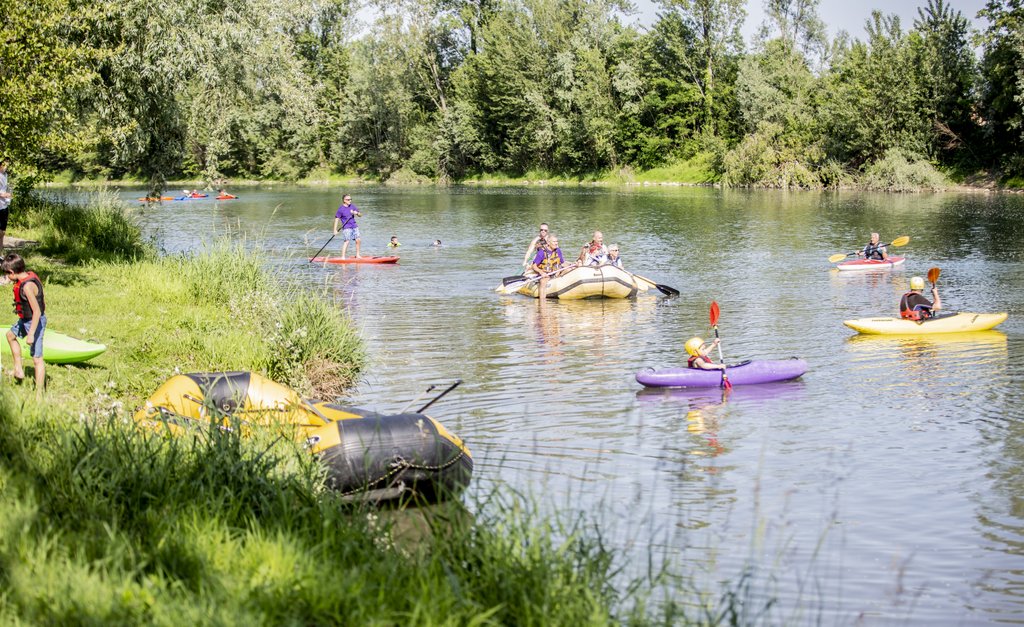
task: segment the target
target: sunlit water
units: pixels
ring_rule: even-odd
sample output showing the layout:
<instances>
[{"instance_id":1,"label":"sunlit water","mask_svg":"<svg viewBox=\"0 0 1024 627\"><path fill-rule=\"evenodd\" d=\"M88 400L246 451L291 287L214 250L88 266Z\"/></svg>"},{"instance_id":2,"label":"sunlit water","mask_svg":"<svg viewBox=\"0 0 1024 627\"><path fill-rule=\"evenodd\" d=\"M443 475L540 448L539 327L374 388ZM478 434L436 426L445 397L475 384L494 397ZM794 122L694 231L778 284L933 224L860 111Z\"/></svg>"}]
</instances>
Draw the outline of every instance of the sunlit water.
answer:
<instances>
[{"instance_id":1,"label":"sunlit water","mask_svg":"<svg viewBox=\"0 0 1024 627\"><path fill-rule=\"evenodd\" d=\"M469 443L476 461L473 490L486 491L498 481L535 498L548 510L586 511L600 521L608 539L641 572L648 558L669 559L699 587L714 591L752 567L750 599L778 598L766 622L968 624L1024 621L1024 429L1021 418L1024 311L1024 199L1018 196L892 195L738 192L705 189L347 189L237 189L240 200L172 202L140 209L146 229L169 251L194 249L229 230L264 248L282 277L324 292L352 314L366 340L373 363L353 399L380 411L399 411L431 384L464 382L429 411ZM596 227L620 246L628 269L683 292L670 300L653 291L632 301L539 302L493 292L502 277L515 274L540 221L548 221L568 252L577 250ZM720 325L726 361L799 355L811 368L800 381L735 389L726 399L719 390L644 392L633 376L642 367L680 365L686 338L708 332L708 306L713 299L721 305ZM906 339L857 337L841 320L893 312L909 278L932 266L942 267L940 286L947 309L1010 312L1010 319L994 332ZM324 267L306 262L327 239L343 190L362 208L363 254L384 254L391 234L402 241L399 266ZM887 241L910 234L904 269L848 276L831 271L827 257L861 246L873 229Z\"/></svg>"}]
</instances>

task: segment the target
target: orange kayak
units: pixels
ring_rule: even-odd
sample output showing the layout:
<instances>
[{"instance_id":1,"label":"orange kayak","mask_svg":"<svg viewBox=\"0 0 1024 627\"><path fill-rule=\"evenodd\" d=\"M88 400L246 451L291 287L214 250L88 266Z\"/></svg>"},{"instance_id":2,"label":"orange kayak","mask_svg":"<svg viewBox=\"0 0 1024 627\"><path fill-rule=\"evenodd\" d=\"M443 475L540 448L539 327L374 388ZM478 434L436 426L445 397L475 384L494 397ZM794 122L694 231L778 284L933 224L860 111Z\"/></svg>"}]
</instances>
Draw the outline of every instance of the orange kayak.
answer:
<instances>
[{"instance_id":1,"label":"orange kayak","mask_svg":"<svg viewBox=\"0 0 1024 627\"><path fill-rule=\"evenodd\" d=\"M374 256L372 257L364 257L356 258L350 257L346 258L334 257L314 257L310 262L319 263L342 264L393 264L398 262L399 256Z\"/></svg>"},{"instance_id":2,"label":"orange kayak","mask_svg":"<svg viewBox=\"0 0 1024 627\"><path fill-rule=\"evenodd\" d=\"M221 195L216 196L216 200L220 200L237 199L238 197L233 195L225 194Z\"/></svg>"},{"instance_id":3,"label":"orange kayak","mask_svg":"<svg viewBox=\"0 0 1024 627\"><path fill-rule=\"evenodd\" d=\"M162 197L152 197L154 198L146 197L136 199L141 202L150 202L169 201L175 198L168 196L164 196Z\"/></svg>"}]
</instances>

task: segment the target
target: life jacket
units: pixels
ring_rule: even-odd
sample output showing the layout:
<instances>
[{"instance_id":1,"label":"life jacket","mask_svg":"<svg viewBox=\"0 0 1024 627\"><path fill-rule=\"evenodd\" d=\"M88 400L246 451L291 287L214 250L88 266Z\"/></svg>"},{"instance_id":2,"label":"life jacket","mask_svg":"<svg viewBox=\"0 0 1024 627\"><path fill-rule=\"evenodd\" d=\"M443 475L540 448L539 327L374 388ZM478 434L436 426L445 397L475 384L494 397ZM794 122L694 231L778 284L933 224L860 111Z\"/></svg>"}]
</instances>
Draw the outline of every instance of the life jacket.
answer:
<instances>
[{"instance_id":1,"label":"life jacket","mask_svg":"<svg viewBox=\"0 0 1024 627\"><path fill-rule=\"evenodd\" d=\"M865 246L864 251L865 259L883 260L882 248L885 247L881 244L872 244L870 243Z\"/></svg>"},{"instance_id":2,"label":"life jacket","mask_svg":"<svg viewBox=\"0 0 1024 627\"><path fill-rule=\"evenodd\" d=\"M909 307L909 299L915 292L908 292L903 295L900 305L901 309L900 312L901 318L916 321L921 321L926 319L932 317L932 309L922 304L916 305L912 308Z\"/></svg>"},{"instance_id":3,"label":"life jacket","mask_svg":"<svg viewBox=\"0 0 1024 627\"><path fill-rule=\"evenodd\" d=\"M15 282L13 288L14 306L14 310L21 320L31 320L32 316L32 312L31 305L27 297L22 290L22 285L27 282L33 282L37 285L38 291L38 303L41 315L45 314L45 303L43 295L43 287L41 282L37 275L33 272L29 271L26 277Z\"/></svg>"},{"instance_id":4,"label":"life jacket","mask_svg":"<svg viewBox=\"0 0 1024 627\"><path fill-rule=\"evenodd\" d=\"M544 258L540 264L538 264L544 275L559 268L561 264L559 250L550 251L543 249Z\"/></svg>"},{"instance_id":5,"label":"life jacket","mask_svg":"<svg viewBox=\"0 0 1024 627\"><path fill-rule=\"evenodd\" d=\"M700 358L710 364L714 363L710 357L706 356L699 356L689 356L688 363L688 367L695 369L701 369L699 366L695 365L695 361Z\"/></svg>"}]
</instances>

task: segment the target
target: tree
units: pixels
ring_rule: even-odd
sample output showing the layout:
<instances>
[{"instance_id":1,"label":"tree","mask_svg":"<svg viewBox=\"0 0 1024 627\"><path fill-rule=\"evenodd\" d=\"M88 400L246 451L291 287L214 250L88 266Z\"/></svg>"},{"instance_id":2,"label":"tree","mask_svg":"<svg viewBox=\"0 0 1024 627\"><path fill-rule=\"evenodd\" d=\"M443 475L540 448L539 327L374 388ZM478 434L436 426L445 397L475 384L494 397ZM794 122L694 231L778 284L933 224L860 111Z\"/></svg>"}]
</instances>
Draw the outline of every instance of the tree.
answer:
<instances>
[{"instance_id":1,"label":"tree","mask_svg":"<svg viewBox=\"0 0 1024 627\"><path fill-rule=\"evenodd\" d=\"M981 71L983 80L982 105L984 131L991 153L1002 160L1010 162L1011 169L1018 173L1024 172L1024 7L1020 0L991 0L978 15L988 19L990 24L978 39L984 50Z\"/></svg>"}]
</instances>

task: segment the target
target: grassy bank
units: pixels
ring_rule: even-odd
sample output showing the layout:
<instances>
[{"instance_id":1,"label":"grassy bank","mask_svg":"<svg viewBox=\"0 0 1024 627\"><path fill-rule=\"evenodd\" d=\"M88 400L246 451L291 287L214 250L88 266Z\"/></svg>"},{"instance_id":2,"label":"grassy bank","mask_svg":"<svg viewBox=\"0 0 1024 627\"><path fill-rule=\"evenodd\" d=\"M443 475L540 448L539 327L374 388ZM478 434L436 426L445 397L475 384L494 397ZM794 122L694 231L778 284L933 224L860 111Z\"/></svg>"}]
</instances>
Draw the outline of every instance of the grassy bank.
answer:
<instances>
[{"instance_id":1,"label":"grassy bank","mask_svg":"<svg viewBox=\"0 0 1024 627\"><path fill-rule=\"evenodd\" d=\"M258 255L239 244L221 243L191 256L157 256L122 208L101 202L89 208L20 199L12 235L44 242L26 259L45 281L48 315L52 328L108 344L108 352L84 365L48 367L49 386L46 398L37 404L29 386L0 385L0 621L6 624L515 624L524 625L685 624L680 604L696 599L689 609L701 623L735 622L737 602L725 593L724 611L710 609L700 596L674 587L667 603L651 605L655 577L620 585L615 555L605 548L599 531L582 519L552 520L535 517L527 501L496 492L470 516L459 503L411 512L376 510L342 503L323 487L323 471L297 443L264 435L244 439L216 430L193 437L167 438L138 430L127 416L161 382L177 371L253 369L306 392L327 396L344 391L364 368L364 352L353 324L320 294L294 293L281 296ZM124 234L104 243L106 228Z\"/></svg>"}]
</instances>

